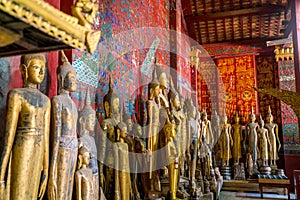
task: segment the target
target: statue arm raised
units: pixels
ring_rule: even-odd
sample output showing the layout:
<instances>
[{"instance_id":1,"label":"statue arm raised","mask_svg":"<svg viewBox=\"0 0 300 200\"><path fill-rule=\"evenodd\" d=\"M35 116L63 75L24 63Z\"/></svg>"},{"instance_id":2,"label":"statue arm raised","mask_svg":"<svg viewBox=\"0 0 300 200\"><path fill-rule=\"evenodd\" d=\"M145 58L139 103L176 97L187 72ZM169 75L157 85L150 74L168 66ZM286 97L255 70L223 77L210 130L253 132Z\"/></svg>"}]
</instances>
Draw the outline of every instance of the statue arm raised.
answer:
<instances>
[{"instance_id":1,"label":"statue arm raised","mask_svg":"<svg viewBox=\"0 0 300 200\"><path fill-rule=\"evenodd\" d=\"M62 113L61 107L61 103L59 99L55 97L54 97L52 101L52 123L53 139L53 143L52 150L53 148L49 176L48 194L48 198L51 199L56 200L57 188L56 182L57 178L57 159L59 148L59 142L61 135L62 124L61 117L62 119L61 111Z\"/></svg>"},{"instance_id":2,"label":"statue arm raised","mask_svg":"<svg viewBox=\"0 0 300 200\"><path fill-rule=\"evenodd\" d=\"M21 103L19 94L15 91L11 91L9 94L8 99L8 103L7 107L5 137L4 145L2 154L0 162L1 162L1 166L0 181L2 181L2 183L4 183L5 175L9 159L14 141L17 126L18 122L18 119L21 108Z\"/></svg>"},{"instance_id":3,"label":"statue arm raised","mask_svg":"<svg viewBox=\"0 0 300 200\"><path fill-rule=\"evenodd\" d=\"M44 119L44 128L45 138L44 149L43 168L42 182L41 184L39 196L40 199L43 199L44 193L45 193L48 179L49 161L49 140L50 134L49 136L50 128L50 119L51 105L50 100L48 100L45 114Z\"/></svg>"}]
</instances>

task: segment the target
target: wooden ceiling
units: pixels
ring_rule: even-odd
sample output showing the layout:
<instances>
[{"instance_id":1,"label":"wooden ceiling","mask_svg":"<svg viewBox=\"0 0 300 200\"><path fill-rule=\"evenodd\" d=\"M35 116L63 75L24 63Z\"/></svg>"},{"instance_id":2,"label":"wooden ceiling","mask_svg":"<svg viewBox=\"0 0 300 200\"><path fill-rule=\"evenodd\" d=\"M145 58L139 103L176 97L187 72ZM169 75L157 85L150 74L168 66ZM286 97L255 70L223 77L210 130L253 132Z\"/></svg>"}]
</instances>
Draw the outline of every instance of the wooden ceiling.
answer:
<instances>
[{"instance_id":1,"label":"wooden ceiling","mask_svg":"<svg viewBox=\"0 0 300 200\"><path fill-rule=\"evenodd\" d=\"M282 22L285 18L285 11L287 4L287 0L275 0L271 1L263 0L183 0L182 3L183 11L190 36L200 44L207 44L227 42L251 40L256 39L273 39L282 38L283 34L280 30L284 28Z\"/></svg>"}]
</instances>

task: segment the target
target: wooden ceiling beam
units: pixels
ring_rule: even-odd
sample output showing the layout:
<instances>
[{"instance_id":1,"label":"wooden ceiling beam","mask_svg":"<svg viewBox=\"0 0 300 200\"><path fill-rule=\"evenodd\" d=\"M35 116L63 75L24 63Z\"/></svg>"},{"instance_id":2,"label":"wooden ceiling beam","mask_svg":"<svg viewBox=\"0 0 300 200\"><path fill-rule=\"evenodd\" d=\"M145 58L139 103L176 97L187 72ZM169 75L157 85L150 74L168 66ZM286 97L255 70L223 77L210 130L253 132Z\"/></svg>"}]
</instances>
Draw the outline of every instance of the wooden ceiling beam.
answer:
<instances>
[{"instance_id":1,"label":"wooden ceiling beam","mask_svg":"<svg viewBox=\"0 0 300 200\"><path fill-rule=\"evenodd\" d=\"M264 5L260 7L243 9L230 11L220 12L208 14L204 14L193 16L195 15L189 15L185 16L185 19L187 23L199 22L204 21L214 20L228 18L236 17L241 16L257 15L264 14L269 14L279 12L281 12L285 10L285 7L280 5Z\"/></svg>"}]
</instances>

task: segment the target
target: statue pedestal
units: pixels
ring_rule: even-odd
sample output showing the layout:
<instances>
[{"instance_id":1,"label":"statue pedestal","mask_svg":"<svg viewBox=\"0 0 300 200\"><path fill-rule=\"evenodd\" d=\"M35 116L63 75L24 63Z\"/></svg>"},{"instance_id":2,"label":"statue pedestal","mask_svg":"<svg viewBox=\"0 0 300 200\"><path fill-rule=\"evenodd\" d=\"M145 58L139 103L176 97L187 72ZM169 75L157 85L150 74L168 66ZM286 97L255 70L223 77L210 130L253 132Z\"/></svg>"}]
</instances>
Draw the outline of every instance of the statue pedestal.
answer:
<instances>
[{"instance_id":1,"label":"statue pedestal","mask_svg":"<svg viewBox=\"0 0 300 200\"><path fill-rule=\"evenodd\" d=\"M268 166L261 166L260 169L260 173L266 175L270 175L271 173L271 168Z\"/></svg>"},{"instance_id":2,"label":"statue pedestal","mask_svg":"<svg viewBox=\"0 0 300 200\"><path fill-rule=\"evenodd\" d=\"M221 175L222 175L224 180L231 180L231 167L227 166L223 166L219 169L221 169Z\"/></svg>"},{"instance_id":3,"label":"statue pedestal","mask_svg":"<svg viewBox=\"0 0 300 200\"><path fill-rule=\"evenodd\" d=\"M272 165L270 166L271 170L271 174L275 174L278 167L276 166L278 165Z\"/></svg>"}]
</instances>

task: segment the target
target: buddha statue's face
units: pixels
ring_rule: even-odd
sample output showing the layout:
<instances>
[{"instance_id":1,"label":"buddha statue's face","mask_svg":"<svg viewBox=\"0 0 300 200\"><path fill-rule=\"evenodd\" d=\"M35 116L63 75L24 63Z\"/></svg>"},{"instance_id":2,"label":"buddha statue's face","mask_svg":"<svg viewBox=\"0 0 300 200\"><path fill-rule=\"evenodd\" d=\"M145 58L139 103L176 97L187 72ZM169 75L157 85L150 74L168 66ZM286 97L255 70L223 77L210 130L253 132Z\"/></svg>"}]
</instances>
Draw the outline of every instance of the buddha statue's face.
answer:
<instances>
[{"instance_id":1,"label":"buddha statue's face","mask_svg":"<svg viewBox=\"0 0 300 200\"><path fill-rule=\"evenodd\" d=\"M85 125L86 130L90 131L94 131L95 124L96 118L94 114L90 114L87 118L86 121L86 125L85 123L86 127Z\"/></svg>"},{"instance_id":2,"label":"buddha statue's face","mask_svg":"<svg viewBox=\"0 0 300 200\"><path fill-rule=\"evenodd\" d=\"M142 130L141 126L136 126L136 128L135 133L137 137L141 137L142 135Z\"/></svg>"},{"instance_id":3,"label":"buddha statue's face","mask_svg":"<svg viewBox=\"0 0 300 200\"><path fill-rule=\"evenodd\" d=\"M203 114L201 118L203 119L201 120L207 120L207 114Z\"/></svg>"},{"instance_id":4,"label":"buddha statue's face","mask_svg":"<svg viewBox=\"0 0 300 200\"><path fill-rule=\"evenodd\" d=\"M73 72L68 72L64 80L64 89L70 92L72 92L76 91L76 74Z\"/></svg>"},{"instance_id":5,"label":"buddha statue's face","mask_svg":"<svg viewBox=\"0 0 300 200\"><path fill-rule=\"evenodd\" d=\"M126 120L126 123L128 131L131 131L132 129L132 124L133 126L132 121L130 118Z\"/></svg>"},{"instance_id":6,"label":"buddha statue's face","mask_svg":"<svg viewBox=\"0 0 300 200\"><path fill-rule=\"evenodd\" d=\"M38 84L42 83L43 79L44 79L45 71L45 62L43 60L37 59L33 59L28 63L27 70L27 75L28 73L27 82Z\"/></svg>"},{"instance_id":7,"label":"buddha statue's face","mask_svg":"<svg viewBox=\"0 0 300 200\"><path fill-rule=\"evenodd\" d=\"M120 131L120 137L125 138L127 134L127 127L123 127Z\"/></svg>"},{"instance_id":8,"label":"buddha statue's face","mask_svg":"<svg viewBox=\"0 0 300 200\"><path fill-rule=\"evenodd\" d=\"M178 95L177 95L172 99L172 103L175 109L175 110L179 110L181 107L180 101Z\"/></svg>"},{"instance_id":9,"label":"buddha statue's face","mask_svg":"<svg viewBox=\"0 0 300 200\"><path fill-rule=\"evenodd\" d=\"M224 124L227 124L228 119L226 115L224 118Z\"/></svg>"},{"instance_id":10,"label":"buddha statue's face","mask_svg":"<svg viewBox=\"0 0 300 200\"><path fill-rule=\"evenodd\" d=\"M240 119L237 115L235 118L235 122L238 124L240 120Z\"/></svg>"},{"instance_id":11,"label":"buddha statue's face","mask_svg":"<svg viewBox=\"0 0 300 200\"><path fill-rule=\"evenodd\" d=\"M161 73L161 74L159 78L159 81L161 85L162 88L164 89L168 89L169 87L169 79L168 81L167 76L165 72Z\"/></svg>"},{"instance_id":12,"label":"buddha statue's face","mask_svg":"<svg viewBox=\"0 0 300 200\"><path fill-rule=\"evenodd\" d=\"M153 95L155 98L159 96L160 90L160 86L158 85L154 88Z\"/></svg>"},{"instance_id":13,"label":"buddha statue's face","mask_svg":"<svg viewBox=\"0 0 300 200\"><path fill-rule=\"evenodd\" d=\"M251 122L255 122L256 118L254 114L251 114L250 117Z\"/></svg>"},{"instance_id":14,"label":"buddha statue's face","mask_svg":"<svg viewBox=\"0 0 300 200\"><path fill-rule=\"evenodd\" d=\"M89 152L85 152L82 156L83 160L83 164L88 165L90 161L90 153Z\"/></svg>"},{"instance_id":15,"label":"buddha statue's face","mask_svg":"<svg viewBox=\"0 0 300 200\"><path fill-rule=\"evenodd\" d=\"M111 104L111 109L112 113L119 113L119 106L120 106L119 102L119 98L113 98Z\"/></svg>"}]
</instances>

